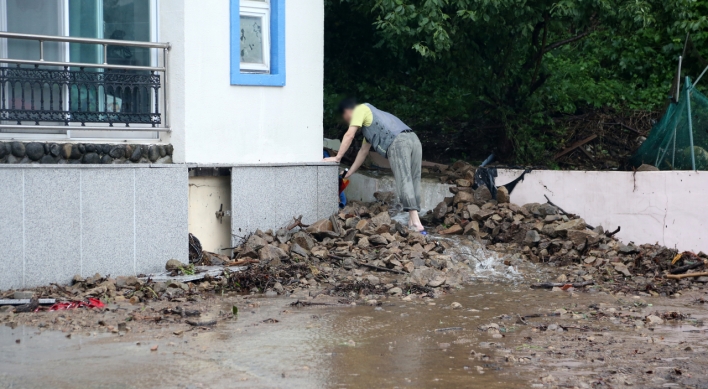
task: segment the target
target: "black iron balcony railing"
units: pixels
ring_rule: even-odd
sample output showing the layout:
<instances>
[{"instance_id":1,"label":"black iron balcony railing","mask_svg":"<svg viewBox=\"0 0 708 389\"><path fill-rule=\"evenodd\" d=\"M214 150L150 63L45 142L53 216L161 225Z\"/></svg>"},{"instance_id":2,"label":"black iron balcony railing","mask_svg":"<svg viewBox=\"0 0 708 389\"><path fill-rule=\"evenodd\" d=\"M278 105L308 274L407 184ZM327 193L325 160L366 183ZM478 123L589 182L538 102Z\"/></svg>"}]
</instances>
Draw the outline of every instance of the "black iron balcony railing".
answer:
<instances>
[{"instance_id":1,"label":"black iron balcony railing","mask_svg":"<svg viewBox=\"0 0 708 389\"><path fill-rule=\"evenodd\" d=\"M0 58L0 63L9 64L0 68L0 128L27 129L61 129L143 131L169 131L167 94L166 90L168 43L160 43L48 36L0 32L0 38L39 40L39 60L27 60L7 58ZM44 41L71 43L95 44L103 46L104 59L102 64L44 61ZM139 47L162 50L162 66L140 66L108 64L106 54L110 48L117 47Z\"/></svg>"}]
</instances>

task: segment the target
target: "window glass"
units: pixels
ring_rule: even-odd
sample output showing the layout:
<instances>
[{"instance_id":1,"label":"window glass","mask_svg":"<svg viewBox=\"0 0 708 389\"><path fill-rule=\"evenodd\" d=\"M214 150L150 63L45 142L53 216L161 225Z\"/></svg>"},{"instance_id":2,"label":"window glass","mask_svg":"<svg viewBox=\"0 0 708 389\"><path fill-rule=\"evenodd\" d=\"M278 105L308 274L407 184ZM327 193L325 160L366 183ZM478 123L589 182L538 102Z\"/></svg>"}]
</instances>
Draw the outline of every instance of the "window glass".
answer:
<instances>
[{"instance_id":1,"label":"window glass","mask_svg":"<svg viewBox=\"0 0 708 389\"><path fill-rule=\"evenodd\" d=\"M262 18L242 15L240 19L241 21L241 62L264 64L263 49L263 38L262 29L263 27Z\"/></svg>"}]
</instances>

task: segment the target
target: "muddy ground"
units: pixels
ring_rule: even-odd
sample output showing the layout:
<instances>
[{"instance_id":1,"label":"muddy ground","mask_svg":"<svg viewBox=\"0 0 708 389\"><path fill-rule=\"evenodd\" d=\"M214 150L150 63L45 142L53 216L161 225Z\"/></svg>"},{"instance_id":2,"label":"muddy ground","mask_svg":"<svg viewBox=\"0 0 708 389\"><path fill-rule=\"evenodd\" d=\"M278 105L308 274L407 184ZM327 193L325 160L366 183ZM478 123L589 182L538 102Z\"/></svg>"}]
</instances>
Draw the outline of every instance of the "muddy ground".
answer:
<instances>
[{"instance_id":1,"label":"muddy ground","mask_svg":"<svg viewBox=\"0 0 708 389\"><path fill-rule=\"evenodd\" d=\"M369 305L364 299L344 305L337 296L312 296L304 289L285 297L268 298L263 295L223 295L190 301L143 304L116 303L103 310L76 309L70 311L4 314L0 335L0 388L63 388L86 387L109 388L205 388L228 387L259 388L450 388L473 387L500 388L613 388L708 387L706 320L706 289L699 288L675 298L613 294L595 290L588 292L535 290L528 286L545 275L547 269L535 266L521 269L524 275L497 271L491 267L478 269L473 282L462 288L448 291L436 298L418 295L380 297ZM217 320L216 325L198 326L186 324L180 314L166 312L200 311L197 321Z\"/></svg>"}]
</instances>

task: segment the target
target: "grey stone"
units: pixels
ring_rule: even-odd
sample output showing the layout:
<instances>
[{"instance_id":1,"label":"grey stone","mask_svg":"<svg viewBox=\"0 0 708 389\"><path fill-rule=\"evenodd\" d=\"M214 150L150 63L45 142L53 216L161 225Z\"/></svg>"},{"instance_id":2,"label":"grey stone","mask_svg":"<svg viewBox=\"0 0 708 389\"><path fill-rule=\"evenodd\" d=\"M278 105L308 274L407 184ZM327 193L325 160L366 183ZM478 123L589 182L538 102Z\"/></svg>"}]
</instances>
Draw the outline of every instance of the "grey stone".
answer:
<instances>
[{"instance_id":1,"label":"grey stone","mask_svg":"<svg viewBox=\"0 0 708 389\"><path fill-rule=\"evenodd\" d=\"M403 290L399 287L395 287L388 290L388 294L396 296L401 295L403 294Z\"/></svg>"},{"instance_id":2,"label":"grey stone","mask_svg":"<svg viewBox=\"0 0 708 389\"><path fill-rule=\"evenodd\" d=\"M160 153L158 147L155 145L151 145L148 150L148 153L147 158L152 162L156 162L160 157Z\"/></svg>"},{"instance_id":3,"label":"grey stone","mask_svg":"<svg viewBox=\"0 0 708 389\"><path fill-rule=\"evenodd\" d=\"M172 144L169 144L165 146L165 147L167 154L168 155L172 156L173 154L174 148Z\"/></svg>"},{"instance_id":4,"label":"grey stone","mask_svg":"<svg viewBox=\"0 0 708 389\"><path fill-rule=\"evenodd\" d=\"M652 171L659 171L659 169L655 166L647 164L643 164L636 169L637 172Z\"/></svg>"},{"instance_id":5,"label":"grey stone","mask_svg":"<svg viewBox=\"0 0 708 389\"><path fill-rule=\"evenodd\" d=\"M171 259L166 262L165 267L166 270L171 271L179 270L180 269L189 266L176 259Z\"/></svg>"},{"instance_id":6,"label":"grey stone","mask_svg":"<svg viewBox=\"0 0 708 389\"><path fill-rule=\"evenodd\" d=\"M53 156L54 157L59 157L62 151L62 149L60 145L55 143L53 143L49 145L49 154Z\"/></svg>"},{"instance_id":7,"label":"grey stone","mask_svg":"<svg viewBox=\"0 0 708 389\"><path fill-rule=\"evenodd\" d=\"M142 153L141 156L141 157L147 159L148 157L149 151L149 147L151 146L145 145L141 146L141 148Z\"/></svg>"},{"instance_id":8,"label":"grey stone","mask_svg":"<svg viewBox=\"0 0 708 389\"><path fill-rule=\"evenodd\" d=\"M30 291L16 291L15 293L14 291L13 298L16 299L30 299L34 297L34 292Z\"/></svg>"},{"instance_id":9,"label":"grey stone","mask_svg":"<svg viewBox=\"0 0 708 389\"><path fill-rule=\"evenodd\" d=\"M631 243L627 245L622 245L620 246L618 251L623 254L630 254L639 253L639 249L633 244Z\"/></svg>"},{"instance_id":10,"label":"grey stone","mask_svg":"<svg viewBox=\"0 0 708 389\"><path fill-rule=\"evenodd\" d=\"M282 264L280 260L288 257L287 253L278 247L271 245L267 245L259 250L259 259L262 264L267 264L273 266Z\"/></svg>"},{"instance_id":11,"label":"grey stone","mask_svg":"<svg viewBox=\"0 0 708 389\"><path fill-rule=\"evenodd\" d=\"M99 155L97 153L93 152L89 152L83 156L83 163L86 164L99 164L101 163L101 159Z\"/></svg>"},{"instance_id":12,"label":"grey stone","mask_svg":"<svg viewBox=\"0 0 708 389\"><path fill-rule=\"evenodd\" d=\"M100 151L99 145L91 144L89 143L84 146L85 148L85 152L88 153L99 153Z\"/></svg>"},{"instance_id":13,"label":"grey stone","mask_svg":"<svg viewBox=\"0 0 708 389\"><path fill-rule=\"evenodd\" d=\"M162 158L160 158L154 163L159 164L172 164L173 162L172 157L170 156L166 156Z\"/></svg>"},{"instance_id":14,"label":"grey stone","mask_svg":"<svg viewBox=\"0 0 708 389\"><path fill-rule=\"evenodd\" d=\"M114 147L110 149L108 155L113 158L118 159L125 157L126 148L123 146L114 146Z\"/></svg>"},{"instance_id":15,"label":"grey stone","mask_svg":"<svg viewBox=\"0 0 708 389\"><path fill-rule=\"evenodd\" d=\"M100 159L100 163L103 164L109 164L113 163L113 158L108 155L103 155Z\"/></svg>"},{"instance_id":16,"label":"grey stone","mask_svg":"<svg viewBox=\"0 0 708 389\"><path fill-rule=\"evenodd\" d=\"M246 243L250 248L256 251L257 251L266 246L268 243L266 240L259 236L254 234L250 236Z\"/></svg>"},{"instance_id":17,"label":"grey stone","mask_svg":"<svg viewBox=\"0 0 708 389\"><path fill-rule=\"evenodd\" d=\"M536 230L528 230L526 234L523 243L532 245L538 243L541 239L540 235L539 234Z\"/></svg>"},{"instance_id":18,"label":"grey stone","mask_svg":"<svg viewBox=\"0 0 708 389\"><path fill-rule=\"evenodd\" d=\"M167 152L164 145L157 145L158 149L161 158L167 156Z\"/></svg>"},{"instance_id":19,"label":"grey stone","mask_svg":"<svg viewBox=\"0 0 708 389\"><path fill-rule=\"evenodd\" d=\"M299 231L292 235L291 241L297 244L307 251L311 251L314 246L316 245L316 241L307 233L303 231Z\"/></svg>"},{"instance_id":20,"label":"grey stone","mask_svg":"<svg viewBox=\"0 0 708 389\"><path fill-rule=\"evenodd\" d=\"M116 275L128 275L135 274L134 229L134 200L133 196L134 174L132 169L117 169L95 168L95 169L81 169L82 207L82 271L84 276L96 273Z\"/></svg>"},{"instance_id":21,"label":"grey stone","mask_svg":"<svg viewBox=\"0 0 708 389\"><path fill-rule=\"evenodd\" d=\"M86 153L87 152L85 144L78 144L78 147L79 151L82 155Z\"/></svg>"},{"instance_id":22,"label":"grey stone","mask_svg":"<svg viewBox=\"0 0 708 389\"><path fill-rule=\"evenodd\" d=\"M112 149L114 146L115 145L107 144L103 144L101 145L100 146L100 152L103 154L109 154Z\"/></svg>"},{"instance_id":23,"label":"grey stone","mask_svg":"<svg viewBox=\"0 0 708 389\"><path fill-rule=\"evenodd\" d=\"M276 292L281 293L285 292L284 291L284 288L281 283L277 282L273 285L273 288Z\"/></svg>"},{"instance_id":24,"label":"grey stone","mask_svg":"<svg viewBox=\"0 0 708 389\"><path fill-rule=\"evenodd\" d=\"M188 261L188 174L186 166L162 168L135 168L135 221L136 273L149 273L159 271L168 259L173 258L184 262Z\"/></svg>"},{"instance_id":25,"label":"grey stone","mask_svg":"<svg viewBox=\"0 0 708 389\"><path fill-rule=\"evenodd\" d=\"M52 282L66 284L81 270L81 230L80 177L81 173L79 169L42 168L44 169L25 169L24 174L24 216L25 268L25 287L45 285ZM62 190L47 190L48 183Z\"/></svg>"},{"instance_id":26,"label":"grey stone","mask_svg":"<svg viewBox=\"0 0 708 389\"><path fill-rule=\"evenodd\" d=\"M270 290L265 292L265 297L271 298L279 296L277 295L279 294L275 291Z\"/></svg>"},{"instance_id":27,"label":"grey stone","mask_svg":"<svg viewBox=\"0 0 708 389\"><path fill-rule=\"evenodd\" d=\"M540 205L537 209L539 214L542 216L552 215L556 215L558 212L558 208L547 203L545 203Z\"/></svg>"},{"instance_id":28,"label":"grey stone","mask_svg":"<svg viewBox=\"0 0 708 389\"><path fill-rule=\"evenodd\" d=\"M4 158L9 155L10 155L11 151L10 149L10 145L7 143L0 142L0 159Z\"/></svg>"},{"instance_id":29,"label":"grey stone","mask_svg":"<svg viewBox=\"0 0 708 389\"><path fill-rule=\"evenodd\" d=\"M474 199L474 203L478 205L482 205L492 199L492 197L491 193L489 189L486 185L482 185L475 190L473 195Z\"/></svg>"},{"instance_id":30,"label":"grey stone","mask_svg":"<svg viewBox=\"0 0 708 389\"><path fill-rule=\"evenodd\" d=\"M306 258L308 255L307 251L302 247L296 243L295 243L291 246L290 251L290 252Z\"/></svg>"},{"instance_id":31,"label":"grey stone","mask_svg":"<svg viewBox=\"0 0 708 389\"><path fill-rule=\"evenodd\" d=\"M133 151L129 158L130 161L135 163L140 161L140 160L142 156L142 146L140 145L133 145Z\"/></svg>"},{"instance_id":32,"label":"grey stone","mask_svg":"<svg viewBox=\"0 0 708 389\"><path fill-rule=\"evenodd\" d=\"M32 142L25 145L26 150L26 156L33 161L37 161L41 159L45 154L44 145L41 143L36 142Z\"/></svg>"},{"instance_id":33,"label":"grey stone","mask_svg":"<svg viewBox=\"0 0 708 389\"><path fill-rule=\"evenodd\" d=\"M25 146L23 143L19 142L12 142L11 145L11 154L18 158L21 158L25 156Z\"/></svg>"},{"instance_id":34,"label":"grey stone","mask_svg":"<svg viewBox=\"0 0 708 389\"><path fill-rule=\"evenodd\" d=\"M69 159L76 160L81 158L82 154L81 152L78 144L64 144L62 147L61 156L65 159Z\"/></svg>"},{"instance_id":35,"label":"grey stone","mask_svg":"<svg viewBox=\"0 0 708 389\"><path fill-rule=\"evenodd\" d=\"M56 164L57 162L57 161L53 156L49 155L46 155L42 156L40 160L39 159L40 164Z\"/></svg>"}]
</instances>

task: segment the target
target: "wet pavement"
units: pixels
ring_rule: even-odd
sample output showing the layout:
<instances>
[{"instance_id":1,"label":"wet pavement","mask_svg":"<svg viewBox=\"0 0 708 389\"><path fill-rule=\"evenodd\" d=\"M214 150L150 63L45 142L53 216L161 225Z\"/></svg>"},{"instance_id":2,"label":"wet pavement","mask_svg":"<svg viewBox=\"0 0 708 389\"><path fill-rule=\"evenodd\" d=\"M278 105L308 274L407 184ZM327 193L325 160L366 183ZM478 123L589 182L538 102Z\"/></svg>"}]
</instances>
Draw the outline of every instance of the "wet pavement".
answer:
<instances>
[{"instance_id":1,"label":"wet pavement","mask_svg":"<svg viewBox=\"0 0 708 389\"><path fill-rule=\"evenodd\" d=\"M492 255L471 242L457 241L452 255L468 258L475 277L469 285L435 299L413 296L379 299L377 306L365 305L292 307L291 303L302 296L267 298L260 296L230 296L215 298L203 304L211 316L221 318L214 328L200 328L182 324L166 324L153 328L114 333L94 327L68 332L52 331L30 326L0 326L0 388L445 388L479 388L576 387L580 388L641 387L708 387L708 329L703 322L708 316L704 289L677 299L611 295L604 293L555 292L530 289L528 283L549 279L548 269L529 264L513 265L513 258ZM236 318L223 319L234 305L240 310ZM55 318L72 312L54 312ZM322 297L324 303L337 301ZM673 320L671 313L683 315Z\"/></svg>"}]
</instances>

